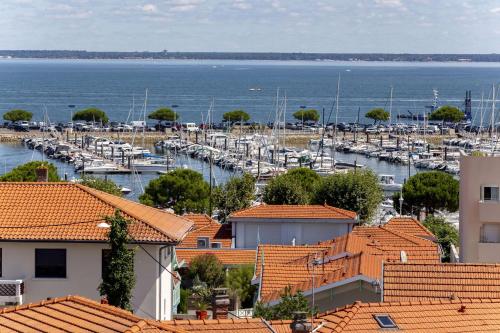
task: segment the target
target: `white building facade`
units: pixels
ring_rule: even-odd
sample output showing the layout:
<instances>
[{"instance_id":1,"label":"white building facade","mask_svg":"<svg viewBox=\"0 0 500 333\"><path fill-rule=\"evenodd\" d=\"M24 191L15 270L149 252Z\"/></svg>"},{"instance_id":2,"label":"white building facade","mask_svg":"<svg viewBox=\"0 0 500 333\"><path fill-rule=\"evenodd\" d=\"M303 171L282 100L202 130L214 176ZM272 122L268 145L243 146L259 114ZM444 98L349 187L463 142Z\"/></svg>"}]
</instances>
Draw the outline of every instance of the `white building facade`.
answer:
<instances>
[{"instance_id":1,"label":"white building facade","mask_svg":"<svg viewBox=\"0 0 500 333\"><path fill-rule=\"evenodd\" d=\"M134 253L135 286L132 293L131 305L134 313L142 317L160 320L171 320L178 294L174 292L172 260L174 255L174 246L179 243L192 226L191 222L175 215L76 184L64 183L0 183L0 267L0 305L24 304L48 298L78 295L97 300L103 299L98 289L102 281L103 271L108 268L110 246L108 242L109 222L105 217L114 215L117 211L129 221L128 228L130 248Z\"/></svg>"},{"instance_id":2,"label":"white building facade","mask_svg":"<svg viewBox=\"0 0 500 333\"><path fill-rule=\"evenodd\" d=\"M336 237L349 233L358 222L355 213L328 206L318 205L261 205L237 212L231 215L229 219L232 225L233 247L238 248L255 248L259 244L303 245L312 244L322 241L330 240Z\"/></svg>"}]
</instances>

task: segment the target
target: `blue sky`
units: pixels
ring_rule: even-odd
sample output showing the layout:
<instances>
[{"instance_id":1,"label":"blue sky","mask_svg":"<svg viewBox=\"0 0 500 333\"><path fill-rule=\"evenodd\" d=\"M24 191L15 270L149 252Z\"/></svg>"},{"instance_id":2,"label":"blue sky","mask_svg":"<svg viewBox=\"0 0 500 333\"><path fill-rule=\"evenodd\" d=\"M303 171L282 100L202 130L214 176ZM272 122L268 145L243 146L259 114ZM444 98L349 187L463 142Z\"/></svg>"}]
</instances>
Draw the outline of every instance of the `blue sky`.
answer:
<instances>
[{"instance_id":1,"label":"blue sky","mask_svg":"<svg viewBox=\"0 0 500 333\"><path fill-rule=\"evenodd\" d=\"M156 51L166 49L170 51L241 51L304 52L475 53L500 53L500 0L270 0L20 0L0 0L0 49L72 49L104 51Z\"/></svg>"}]
</instances>

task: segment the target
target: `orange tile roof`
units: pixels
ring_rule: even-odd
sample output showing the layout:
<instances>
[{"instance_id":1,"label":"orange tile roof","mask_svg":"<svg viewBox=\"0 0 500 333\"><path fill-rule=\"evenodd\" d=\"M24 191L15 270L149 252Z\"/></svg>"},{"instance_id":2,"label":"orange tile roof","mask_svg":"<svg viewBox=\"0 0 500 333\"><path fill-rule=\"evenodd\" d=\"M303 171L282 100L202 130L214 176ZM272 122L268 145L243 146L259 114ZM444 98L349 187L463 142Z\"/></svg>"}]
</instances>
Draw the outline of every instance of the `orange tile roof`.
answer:
<instances>
[{"instance_id":1,"label":"orange tile roof","mask_svg":"<svg viewBox=\"0 0 500 333\"><path fill-rule=\"evenodd\" d=\"M214 333L231 333L235 332L254 333L274 333L270 326L262 318L247 318L243 319L229 319L207 320L180 320L164 321L163 323L175 328L180 328L188 332L195 333L193 332Z\"/></svg>"},{"instance_id":2,"label":"orange tile roof","mask_svg":"<svg viewBox=\"0 0 500 333\"><path fill-rule=\"evenodd\" d=\"M262 218L271 219L275 218L282 219L356 219L356 213L351 211L346 210L326 205L271 205L263 204L261 205L255 206L232 213L229 218Z\"/></svg>"},{"instance_id":3,"label":"orange tile roof","mask_svg":"<svg viewBox=\"0 0 500 333\"><path fill-rule=\"evenodd\" d=\"M197 248L197 243L198 237L208 237L211 243L216 242L221 243L222 248L230 248L232 244L231 225L229 224L221 224L211 218L205 214L187 214L182 216L194 223L194 228L189 232L181 243L176 246L179 248Z\"/></svg>"},{"instance_id":4,"label":"orange tile roof","mask_svg":"<svg viewBox=\"0 0 500 333\"><path fill-rule=\"evenodd\" d=\"M125 217L132 221L129 230L131 237L139 242L178 243L192 226L192 222L170 213L131 201L78 184L68 183L11 183L1 182L0 190L0 240L46 240L69 241L107 241L107 229L97 227L99 223L104 221L104 217L112 215L118 208Z\"/></svg>"},{"instance_id":5,"label":"orange tile roof","mask_svg":"<svg viewBox=\"0 0 500 333\"><path fill-rule=\"evenodd\" d=\"M375 280L381 276L382 264L381 258L368 255L364 253L358 253L351 255L347 255L324 264L315 266L313 271L313 265L295 266L283 265L269 266L265 265L261 281L262 285L261 290L262 295L261 300L265 303L279 299L285 287L290 286L292 295L299 291L306 291L323 286L361 275ZM268 270L272 271L268 274Z\"/></svg>"},{"instance_id":6,"label":"orange tile roof","mask_svg":"<svg viewBox=\"0 0 500 333\"><path fill-rule=\"evenodd\" d=\"M383 280L383 285L384 301L409 301L431 299L472 298L485 298L500 299L500 264L460 264L439 263L431 264L419 264L409 263L405 264L397 263L388 263L384 265Z\"/></svg>"},{"instance_id":7,"label":"orange tile roof","mask_svg":"<svg viewBox=\"0 0 500 333\"><path fill-rule=\"evenodd\" d=\"M254 264L255 262L256 250L246 249L192 249L176 248L176 253L178 262L184 261L188 265L194 257L204 254L212 254L216 256L224 265L229 265Z\"/></svg>"},{"instance_id":8,"label":"orange tile roof","mask_svg":"<svg viewBox=\"0 0 500 333\"><path fill-rule=\"evenodd\" d=\"M353 232L319 244L314 246L281 246L259 245L258 250L256 272L256 277L260 277L260 295L262 301L267 302L278 300L285 287L290 286L292 291L307 291L312 288L311 268L313 260L319 260L320 264L315 266L315 288L326 285L359 275L372 279L380 279L382 275L381 268L383 262L401 262L401 251L405 251L408 262L425 263L440 263L439 246L431 241L402 233L382 227L355 227ZM264 259L264 273L261 275L262 265L262 255Z\"/></svg>"},{"instance_id":9,"label":"orange tile roof","mask_svg":"<svg viewBox=\"0 0 500 333\"><path fill-rule=\"evenodd\" d=\"M103 305L94 301L78 296L68 296L60 298L56 298L35 303L0 309L0 332L15 332L19 333L44 332L58 333L67 332L77 333L82 332L119 333L117 332L141 332L186 333L181 327L172 327L166 324L155 321L142 319L127 311L108 305Z\"/></svg>"},{"instance_id":10,"label":"orange tile roof","mask_svg":"<svg viewBox=\"0 0 500 333\"><path fill-rule=\"evenodd\" d=\"M431 332L435 333L448 332L462 333L477 332L500 332L500 300L480 299L478 300L443 301L396 302L392 303L363 303L357 302L352 305L335 310L318 316L324 323L315 331L321 333L347 332L368 333L391 332L424 333ZM389 315L398 328L382 329L375 319L375 315Z\"/></svg>"},{"instance_id":11,"label":"orange tile roof","mask_svg":"<svg viewBox=\"0 0 500 333\"><path fill-rule=\"evenodd\" d=\"M435 237L425 226L415 219L410 217L395 217L390 220L384 225L386 228L408 234L410 235L428 239L435 239Z\"/></svg>"}]
</instances>

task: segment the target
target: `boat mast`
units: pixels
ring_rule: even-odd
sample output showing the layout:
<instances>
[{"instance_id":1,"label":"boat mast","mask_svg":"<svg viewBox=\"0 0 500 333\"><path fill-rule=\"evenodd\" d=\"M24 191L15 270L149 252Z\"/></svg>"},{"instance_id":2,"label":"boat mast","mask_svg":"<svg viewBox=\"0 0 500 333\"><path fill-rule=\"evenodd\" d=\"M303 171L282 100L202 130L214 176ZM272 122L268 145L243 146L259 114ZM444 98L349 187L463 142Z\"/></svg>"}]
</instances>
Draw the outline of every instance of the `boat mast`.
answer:
<instances>
[{"instance_id":1,"label":"boat mast","mask_svg":"<svg viewBox=\"0 0 500 333\"><path fill-rule=\"evenodd\" d=\"M491 119L491 125L490 138L494 137L493 136L494 125L495 111L495 98L496 100L495 93L495 86L493 83L492 88L492 102Z\"/></svg>"},{"instance_id":2,"label":"boat mast","mask_svg":"<svg viewBox=\"0 0 500 333\"><path fill-rule=\"evenodd\" d=\"M335 116L334 135L334 141L332 142L333 146L333 157L332 155L334 169L335 169L336 161L335 162L336 153L337 133L338 133L337 129L338 123L339 103L340 80L340 74L339 72L337 85L336 100L336 111Z\"/></svg>"},{"instance_id":3,"label":"boat mast","mask_svg":"<svg viewBox=\"0 0 500 333\"><path fill-rule=\"evenodd\" d=\"M390 92L390 97L389 114L389 134L391 131L392 114L393 93L393 88L391 85Z\"/></svg>"}]
</instances>

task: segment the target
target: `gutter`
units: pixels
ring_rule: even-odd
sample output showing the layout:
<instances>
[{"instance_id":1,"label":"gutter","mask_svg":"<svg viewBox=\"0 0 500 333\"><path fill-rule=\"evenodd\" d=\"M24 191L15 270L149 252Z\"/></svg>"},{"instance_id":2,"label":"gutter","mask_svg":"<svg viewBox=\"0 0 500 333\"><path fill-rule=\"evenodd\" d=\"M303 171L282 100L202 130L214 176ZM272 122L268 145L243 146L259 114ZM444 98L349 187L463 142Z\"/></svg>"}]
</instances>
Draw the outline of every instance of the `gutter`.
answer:
<instances>
[{"instance_id":1,"label":"gutter","mask_svg":"<svg viewBox=\"0 0 500 333\"><path fill-rule=\"evenodd\" d=\"M159 309L158 320L164 320L160 317L162 317L162 309L163 305L162 298L162 277L163 265L161 264L162 260L162 256L161 255L163 250L169 247L171 245L164 245L159 248L158 254L158 264L159 270L158 274L159 278L159 298L158 296ZM172 291L170 294L171 302L172 305L173 303L173 293ZM174 283L173 279L172 281L172 285ZM172 290L173 291L173 287Z\"/></svg>"}]
</instances>

